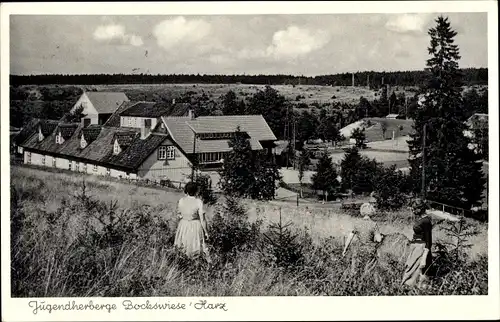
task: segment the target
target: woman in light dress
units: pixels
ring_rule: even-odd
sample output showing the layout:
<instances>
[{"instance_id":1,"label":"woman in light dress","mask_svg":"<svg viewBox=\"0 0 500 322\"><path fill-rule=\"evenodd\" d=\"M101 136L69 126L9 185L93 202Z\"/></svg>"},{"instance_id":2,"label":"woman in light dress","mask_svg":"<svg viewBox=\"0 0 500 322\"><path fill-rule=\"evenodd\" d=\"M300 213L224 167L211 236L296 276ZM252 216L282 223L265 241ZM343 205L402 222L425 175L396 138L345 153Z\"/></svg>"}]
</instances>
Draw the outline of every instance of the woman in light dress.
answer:
<instances>
[{"instance_id":1,"label":"woman in light dress","mask_svg":"<svg viewBox=\"0 0 500 322\"><path fill-rule=\"evenodd\" d=\"M192 258L197 256L204 255L208 258L208 252L206 242L208 238L207 224L202 200L196 197L197 187L192 181L186 184L184 191L186 195L178 201L177 208L177 214L180 219L176 233L174 245L182 249L187 256Z\"/></svg>"}]
</instances>

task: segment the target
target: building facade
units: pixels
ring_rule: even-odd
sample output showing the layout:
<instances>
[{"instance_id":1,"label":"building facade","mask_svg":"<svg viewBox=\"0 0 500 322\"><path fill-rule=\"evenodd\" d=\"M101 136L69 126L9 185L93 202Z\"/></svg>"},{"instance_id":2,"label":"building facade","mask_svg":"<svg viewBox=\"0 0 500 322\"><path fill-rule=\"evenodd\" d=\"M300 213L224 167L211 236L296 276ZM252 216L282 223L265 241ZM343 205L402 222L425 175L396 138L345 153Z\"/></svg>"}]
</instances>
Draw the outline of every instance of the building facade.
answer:
<instances>
[{"instance_id":1,"label":"building facade","mask_svg":"<svg viewBox=\"0 0 500 322\"><path fill-rule=\"evenodd\" d=\"M266 151L271 154L276 138L261 115L196 117L183 106L163 105L151 102L133 102L125 101L115 110L104 124L94 124L95 117L92 122L68 123L50 120L33 120L28 128L17 142L24 156L24 163L34 165L82 173L136 180L187 182L192 172L192 166L195 161L202 170L211 175L222 166L224 158L231 150L229 142L238 129L248 136L253 151ZM94 106L89 104L86 111L91 111ZM80 98L80 103L85 101Z\"/></svg>"}]
</instances>

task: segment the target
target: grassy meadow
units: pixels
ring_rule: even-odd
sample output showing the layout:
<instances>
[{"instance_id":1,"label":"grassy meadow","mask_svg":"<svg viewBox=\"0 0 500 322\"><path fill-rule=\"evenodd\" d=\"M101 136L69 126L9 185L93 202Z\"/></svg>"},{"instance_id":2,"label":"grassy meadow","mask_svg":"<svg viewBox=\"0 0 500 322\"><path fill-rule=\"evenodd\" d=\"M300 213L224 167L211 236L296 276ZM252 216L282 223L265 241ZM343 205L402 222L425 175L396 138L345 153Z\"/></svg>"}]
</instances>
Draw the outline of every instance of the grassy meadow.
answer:
<instances>
[{"instance_id":1,"label":"grassy meadow","mask_svg":"<svg viewBox=\"0 0 500 322\"><path fill-rule=\"evenodd\" d=\"M403 269L403 259L395 258L370 269L365 265L371 259L369 251L362 247L351 256L341 257L344 239L347 232L363 220L337 210L308 204L310 215L306 215L306 207L284 202L259 202L246 200L219 202L208 210L211 252L213 261L189 260L172 247L176 224L173 214L175 203L182 194L174 190L148 188L114 180L107 181L93 176L51 172L24 166L11 166L11 173L11 281L13 297L74 296L182 296L371 295L464 294L487 294L487 225L470 221L466 224L477 233L466 240L472 247L462 246L436 252L435 265L440 273L432 277L429 289L419 290L400 286ZM379 214L376 219L383 233L399 232L411 237L411 215L406 209L397 213ZM437 226L433 236L435 245L455 243L442 226ZM276 233L275 224L281 222L290 222L291 226L281 231L280 238L270 242L268 237ZM85 193L81 190L85 180Z\"/></svg>"},{"instance_id":2,"label":"grassy meadow","mask_svg":"<svg viewBox=\"0 0 500 322\"><path fill-rule=\"evenodd\" d=\"M133 96L135 92L146 95L149 93L168 93L173 97L178 97L187 92L194 92L194 95L201 95L204 93L212 98L217 98L231 90L234 91L238 99L245 99L250 97L259 90L263 90L266 85L238 84L132 84L128 85L94 85L91 87L101 91L123 91ZM272 85L272 87L292 102L297 104L304 103L309 105L315 103L321 104L337 102L340 103L357 104L361 95L371 101L377 98L378 92L364 87L338 86L302 85ZM405 92L409 95L414 95L413 88L409 87L405 89L401 87L398 91ZM301 98L297 99L298 95Z\"/></svg>"}]
</instances>

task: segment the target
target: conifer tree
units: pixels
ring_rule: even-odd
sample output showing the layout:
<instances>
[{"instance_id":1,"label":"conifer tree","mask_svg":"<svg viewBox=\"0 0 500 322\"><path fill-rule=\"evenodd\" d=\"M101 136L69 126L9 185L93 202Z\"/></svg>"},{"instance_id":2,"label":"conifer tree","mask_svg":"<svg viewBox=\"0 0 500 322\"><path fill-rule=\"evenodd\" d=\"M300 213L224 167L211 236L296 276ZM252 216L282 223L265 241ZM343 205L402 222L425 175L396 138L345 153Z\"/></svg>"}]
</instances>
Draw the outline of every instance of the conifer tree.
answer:
<instances>
[{"instance_id":1,"label":"conifer tree","mask_svg":"<svg viewBox=\"0 0 500 322\"><path fill-rule=\"evenodd\" d=\"M328 192L330 195L336 192L339 184L337 180L337 173L334 167L331 159L328 153L324 153L318 163L317 167L317 171L312 177L312 188L316 190L322 191L323 193Z\"/></svg>"},{"instance_id":2,"label":"conifer tree","mask_svg":"<svg viewBox=\"0 0 500 322\"><path fill-rule=\"evenodd\" d=\"M355 140L355 144L356 148L363 149L367 147L365 142L366 140L365 129L363 128L356 128L352 131L351 138Z\"/></svg>"},{"instance_id":3,"label":"conifer tree","mask_svg":"<svg viewBox=\"0 0 500 322\"><path fill-rule=\"evenodd\" d=\"M235 92L231 90L224 95L223 100L223 107L222 111L224 115L237 115L238 109L238 104Z\"/></svg>"},{"instance_id":4,"label":"conifer tree","mask_svg":"<svg viewBox=\"0 0 500 322\"><path fill-rule=\"evenodd\" d=\"M273 199L275 195L276 185L280 178L279 170L275 163L263 152L252 151L248 135L238 127L234 137L229 141L229 145L232 149L224 160L224 164L220 172L220 185L225 194L238 197L249 197L254 199L265 200Z\"/></svg>"},{"instance_id":5,"label":"conifer tree","mask_svg":"<svg viewBox=\"0 0 500 322\"><path fill-rule=\"evenodd\" d=\"M298 162L298 170L299 182L302 188L302 182L304 174L307 168L311 163L311 154L308 149L304 149L300 154L300 156Z\"/></svg>"},{"instance_id":6,"label":"conifer tree","mask_svg":"<svg viewBox=\"0 0 500 322\"><path fill-rule=\"evenodd\" d=\"M431 57L427 61L427 71L430 77L425 89L426 95L421 107L417 109L415 114L414 131L409 141L411 174L416 193L422 189L421 179L422 171L422 153L424 126L426 124L425 149L425 176L424 197L440 202L468 209L480 201L485 182L478 156L468 146L471 140L464 135L466 115L467 111L463 108L461 92L461 76L458 63L460 58L458 46L454 42L454 37L458 34L452 29L448 19L441 16L436 19L436 26L429 30L430 44L428 51Z\"/></svg>"},{"instance_id":7,"label":"conifer tree","mask_svg":"<svg viewBox=\"0 0 500 322\"><path fill-rule=\"evenodd\" d=\"M255 179L252 172L254 160L254 158L249 139L245 133L238 127L234 137L229 142L229 146L233 149L229 152L224 160L223 166L220 172L221 178L220 182L222 189L227 195L244 196L248 196L248 193Z\"/></svg>"}]
</instances>

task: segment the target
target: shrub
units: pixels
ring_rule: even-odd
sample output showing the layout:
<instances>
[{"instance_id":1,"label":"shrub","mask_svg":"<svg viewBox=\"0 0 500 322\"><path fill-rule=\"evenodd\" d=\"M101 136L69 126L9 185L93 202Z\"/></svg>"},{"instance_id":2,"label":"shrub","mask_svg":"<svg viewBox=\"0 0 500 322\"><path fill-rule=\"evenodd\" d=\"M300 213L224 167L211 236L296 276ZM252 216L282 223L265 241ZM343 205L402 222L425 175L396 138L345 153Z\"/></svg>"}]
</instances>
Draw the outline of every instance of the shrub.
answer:
<instances>
[{"instance_id":1,"label":"shrub","mask_svg":"<svg viewBox=\"0 0 500 322\"><path fill-rule=\"evenodd\" d=\"M254 248L258 239L262 222L258 221L251 223L248 220L248 215L245 209L240 204L236 198L230 197L226 197L224 204L219 204L216 209L216 212L209 224L209 230L210 238L208 242L210 244L212 252L221 257L223 262L233 259L237 252L241 252L248 251Z\"/></svg>"},{"instance_id":2,"label":"shrub","mask_svg":"<svg viewBox=\"0 0 500 322\"><path fill-rule=\"evenodd\" d=\"M301 236L296 232L291 229L292 222L282 223L281 208L279 222L271 224L268 228L267 232L262 234L264 238L262 241L260 249L260 253L263 260L267 265L288 269L299 266L304 263L304 250L313 243L309 235L306 230L303 236Z\"/></svg>"},{"instance_id":3,"label":"shrub","mask_svg":"<svg viewBox=\"0 0 500 322\"><path fill-rule=\"evenodd\" d=\"M191 260L173 246L176 221L165 220L158 210L166 206L149 207L137 203L126 209L121 209L113 203L103 201L90 195L89 191L100 197L107 190L99 185L91 189L89 184L75 195L58 203L54 211L49 210L53 203L45 204L42 196L49 196L50 182L35 179L21 180L14 176L11 203L11 282L12 296L34 297L151 296L168 296L315 295L435 295L488 294L488 258L481 256L474 260L466 258L468 251L467 241L473 228L468 229L467 222L450 224L450 244L435 244L429 290L409 289L400 285L404 262L396 260L373 267L367 265L373 256L366 248L352 246L348 256L342 257L343 240L337 237L321 238L312 242L308 230L299 230L280 220L261 233L261 222L250 222L244 209L236 199L229 199L223 204L219 204L214 218L209 225L210 238L209 243L213 261L209 264L201 258Z\"/></svg>"},{"instance_id":4,"label":"shrub","mask_svg":"<svg viewBox=\"0 0 500 322\"><path fill-rule=\"evenodd\" d=\"M380 167L378 171L377 179L374 186L375 196L377 204L377 208L381 210L388 210L392 211L400 209L405 204L405 196L404 192L405 188L406 176L401 171L397 171L394 165L388 168Z\"/></svg>"},{"instance_id":5,"label":"shrub","mask_svg":"<svg viewBox=\"0 0 500 322\"><path fill-rule=\"evenodd\" d=\"M467 223L462 217L458 222L454 223L449 223L443 227L447 236L451 239L451 242L445 243L449 252L450 256L452 256L454 263L462 263L466 261L466 256L465 250L470 248L472 245L466 242L468 239L478 234L476 227L471 224Z\"/></svg>"},{"instance_id":6,"label":"shrub","mask_svg":"<svg viewBox=\"0 0 500 322\"><path fill-rule=\"evenodd\" d=\"M194 181L193 182L197 185L198 189L198 196L202 199L204 204L211 205L215 204L217 200L217 198L213 191L212 186L212 184L210 176L206 174L199 174L194 177ZM189 176L190 179L193 180L192 176Z\"/></svg>"}]
</instances>

